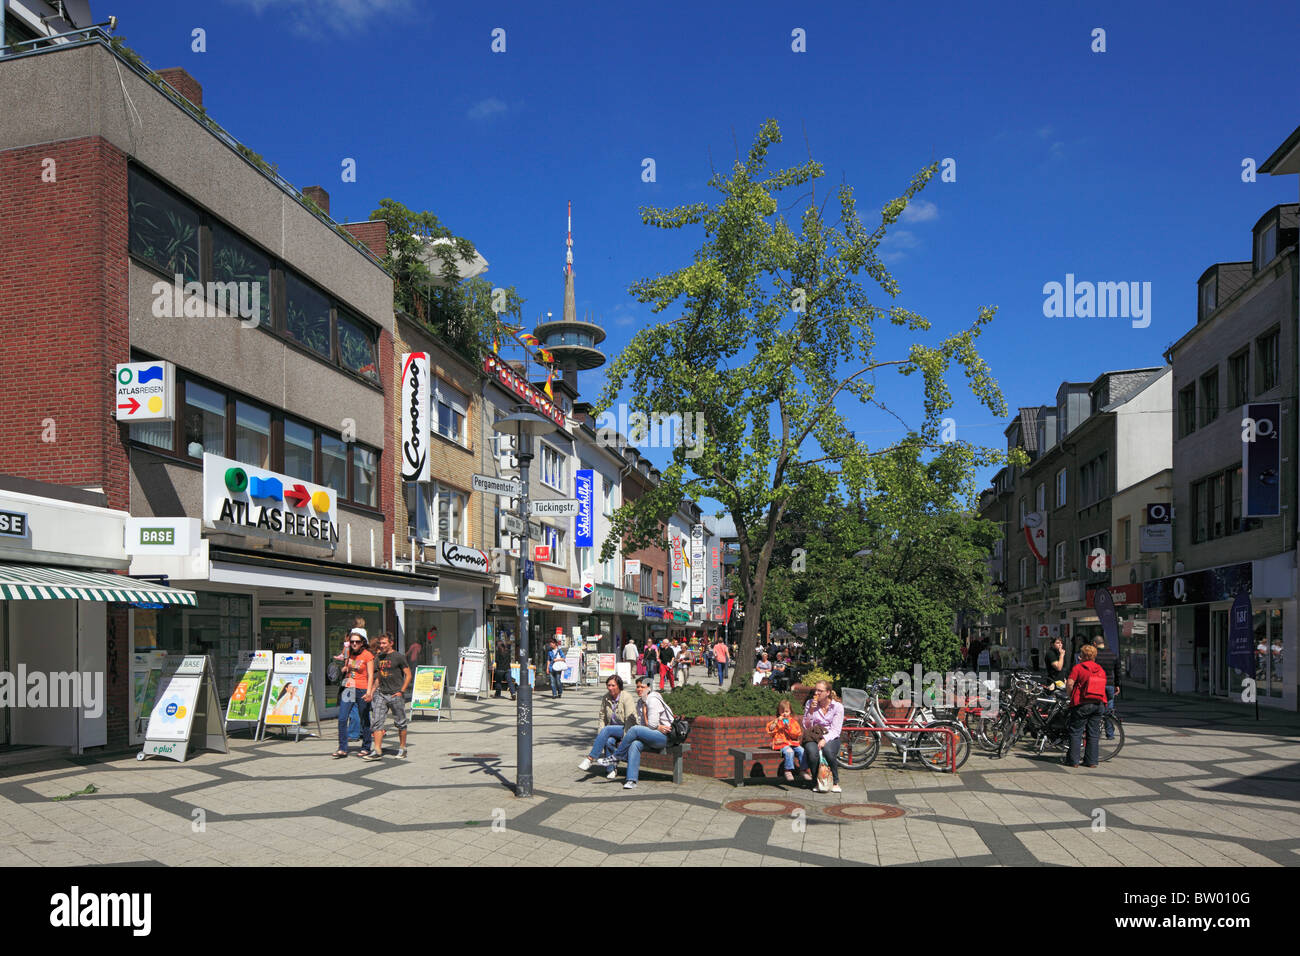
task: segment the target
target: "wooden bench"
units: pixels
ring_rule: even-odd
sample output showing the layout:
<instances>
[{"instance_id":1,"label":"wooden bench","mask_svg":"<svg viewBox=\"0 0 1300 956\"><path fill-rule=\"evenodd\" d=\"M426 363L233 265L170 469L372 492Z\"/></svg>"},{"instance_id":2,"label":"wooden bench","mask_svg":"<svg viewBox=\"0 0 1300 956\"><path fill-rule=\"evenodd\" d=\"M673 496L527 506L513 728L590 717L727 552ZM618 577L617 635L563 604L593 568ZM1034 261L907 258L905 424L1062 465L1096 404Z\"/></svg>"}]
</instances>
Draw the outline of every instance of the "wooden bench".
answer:
<instances>
[{"instance_id":1,"label":"wooden bench","mask_svg":"<svg viewBox=\"0 0 1300 956\"><path fill-rule=\"evenodd\" d=\"M768 747L732 747L728 751L734 761L734 785L739 788L744 786L746 764L757 758L775 757L780 759L781 751ZM783 781L779 773L769 778L765 777L761 779L779 783Z\"/></svg>"},{"instance_id":2,"label":"wooden bench","mask_svg":"<svg viewBox=\"0 0 1300 956\"><path fill-rule=\"evenodd\" d=\"M679 745L661 748L644 747L642 753L647 754L670 755L673 760L672 780L674 784L681 784L683 773L683 755L691 749L690 742L684 742Z\"/></svg>"}]
</instances>

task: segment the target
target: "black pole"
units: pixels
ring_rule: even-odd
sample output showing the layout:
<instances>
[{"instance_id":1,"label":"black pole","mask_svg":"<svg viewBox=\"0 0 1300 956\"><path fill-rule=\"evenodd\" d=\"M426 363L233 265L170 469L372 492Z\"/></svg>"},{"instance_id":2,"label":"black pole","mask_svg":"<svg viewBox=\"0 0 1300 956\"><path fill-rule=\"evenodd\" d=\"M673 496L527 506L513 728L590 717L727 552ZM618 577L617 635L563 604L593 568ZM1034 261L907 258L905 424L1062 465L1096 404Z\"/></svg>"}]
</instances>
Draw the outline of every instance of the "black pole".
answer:
<instances>
[{"instance_id":1,"label":"black pole","mask_svg":"<svg viewBox=\"0 0 1300 956\"><path fill-rule=\"evenodd\" d=\"M532 685L529 672L529 636L528 581L525 573L529 540L528 511L529 467L532 457L532 438L522 425L518 428L516 445L520 467L519 517L523 523L518 567L517 602L520 677L517 706L517 772L516 795L520 797L531 797L533 793L532 726Z\"/></svg>"}]
</instances>

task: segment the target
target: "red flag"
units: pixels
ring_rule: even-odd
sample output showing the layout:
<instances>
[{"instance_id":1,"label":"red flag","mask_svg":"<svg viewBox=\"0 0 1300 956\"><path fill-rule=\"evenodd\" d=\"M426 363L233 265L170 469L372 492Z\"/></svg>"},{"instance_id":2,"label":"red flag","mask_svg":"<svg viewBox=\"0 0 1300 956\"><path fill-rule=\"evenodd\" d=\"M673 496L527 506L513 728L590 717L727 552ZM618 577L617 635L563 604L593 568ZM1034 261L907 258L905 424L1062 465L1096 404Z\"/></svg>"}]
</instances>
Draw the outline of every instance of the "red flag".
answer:
<instances>
[{"instance_id":1,"label":"red flag","mask_svg":"<svg viewBox=\"0 0 1300 956\"><path fill-rule=\"evenodd\" d=\"M727 602L726 609L724 615L724 623L729 623L729 619L731 615L735 600L734 598L729 598Z\"/></svg>"}]
</instances>

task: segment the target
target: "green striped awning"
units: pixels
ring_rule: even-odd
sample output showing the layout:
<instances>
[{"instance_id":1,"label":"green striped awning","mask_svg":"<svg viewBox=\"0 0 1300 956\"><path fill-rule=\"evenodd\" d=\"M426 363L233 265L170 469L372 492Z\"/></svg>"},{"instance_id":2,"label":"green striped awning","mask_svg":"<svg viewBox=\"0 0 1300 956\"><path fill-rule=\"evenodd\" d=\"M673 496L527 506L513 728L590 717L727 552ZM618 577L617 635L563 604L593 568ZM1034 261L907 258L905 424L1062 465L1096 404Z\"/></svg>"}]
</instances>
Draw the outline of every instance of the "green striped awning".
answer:
<instances>
[{"instance_id":1,"label":"green striped awning","mask_svg":"<svg viewBox=\"0 0 1300 956\"><path fill-rule=\"evenodd\" d=\"M80 571L51 566L8 564L0 564L0 599L18 600L35 599L61 600L66 599L129 603L140 602L195 606L196 593L105 572Z\"/></svg>"}]
</instances>

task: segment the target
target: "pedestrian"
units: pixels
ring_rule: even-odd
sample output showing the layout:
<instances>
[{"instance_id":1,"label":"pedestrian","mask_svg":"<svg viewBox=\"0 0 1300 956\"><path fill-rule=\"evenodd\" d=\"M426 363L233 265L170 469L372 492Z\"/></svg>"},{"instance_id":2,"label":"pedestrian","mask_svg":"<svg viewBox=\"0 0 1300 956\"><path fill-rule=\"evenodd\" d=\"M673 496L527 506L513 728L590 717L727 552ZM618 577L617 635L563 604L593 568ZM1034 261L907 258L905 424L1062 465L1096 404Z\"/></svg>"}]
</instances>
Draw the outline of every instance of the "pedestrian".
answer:
<instances>
[{"instance_id":1,"label":"pedestrian","mask_svg":"<svg viewBox=\"0 0 1300 956\"><path fill-rule=\"evenodd\" d=\"M689 669L694 659L694 651L682 641L678 647L674 662L675 671L680 678L681 685L686 685L689 680Z\"/></svg>"},{"instance_id":2,"label":"pedestrian","mask_svg":"<svg viewBox=\"0 0 1300 956\"><path fill-rule=\"evenodd\" d=\"M715 662L712 644L706 648L705 655L705 660L708 671L708 676L711 680L714 674Z\"/></svg>"},{"instance_id":3,"label":"pedestrian","mask_svg":"<svg viewBox=\"0 0 1300 956\"><path fill-rule=\"evenodd\" d=\"M1119 655L1106 646L1106 637L1095 637L1092 643L1097 649L1097 666L1106 672L1106 709L1105 713L1108 717L1115 712L1115 698L1119 696ZM1102 729L1105 733L1107 740L1115 740L1115 725L1108 721L1102 721Z\"/></svg>"},{"instance_id":4,"label":"pedestrian","mask_svg":"<svg viewBox=\"0 0 1300 956\"><path fill-rule=\"evenodd\" d=\"M643 653L645 667L645 676L653 678L659 675L659 652L658 645L653 634L648 637Z\"/></svg>"},{"instance_id":5,"label":"pedestrian","mask_svg":"<svg viewBox=\"0 0 1300 956\"><path fill-rule=\"evenodd\" d=\"M366 755L365 759L377 760L383 757L382 743L385 732L384 728L387 715L391 711L399 736L399 747L396 756L401 759L407 757L407 730L408 724L404 696L411 684L412 672L404 655L394 649L393 638L387 632L378 636L378 652L374 663L377 680L371 687L368 697L372 698L372 718L374 745L372 752Z\"/></svg>"},{"instance_id":6,"label":"pedestrian","mask_svg":"<svg viewBox=\"0 0 1300 956\"><path fill-rule=\"evenodd\" d=\"M843 705L835 699L826 680L815 683L813 696L805 703L803 726L806 735L815 728L820 728L818 739L808 740L804 746L808 769L805 773L804 780L816 779L821 761L825 759L829 764L834 781L830 792L842 793L839 781L837 759L844 716Z\"/></svg>"},{"instance_id":7,"label":"pedestrian","mask_svg":"<svg viewBox=\"0 0 1300 956\"><path fill-rule=\"evenodd\" d=\"M635 665L638 661L640 654L639 650L633 638L625 631L624 638L625 642L622 655L623 661Z\"/></svg>"},{"instance_id":8,"label":"pedestrian","mask_svg":"<svg viewBox=\"0 0 1300 956\"><path fill-rule=\"evenodd\" d=\"M1080 748L1085 729L1087 733L1087 741L1083 756L1083 765L1092 769L1098 766L1102 718L1107 703L1105 670L1096 663L1097 649L1093 644L1086 644L1080 649L1081 662L1072 669L1066 682L1066 690L1070 697L1069 731L1070 737L1069 750L1064 760L1067 766L1080 767Z\"/></svg>"},{"instance_id":9,"label":"pedestrian","mask_svg":"<svg viewBox=\"0 0 1300 956\"><path fill-rule=\"evenodd\" d=\"M665 677L674 690L676 687L673 666L673 662L677 653L673 642L664 641L659 648L659 691L663 692Z\"/></svg>"},{"instance_id":10,"label":"pedestrian","mask_svg":"<svg viewBox=\"0 0 1300 956\"><path fill-rule=\"evenodd\" d=\"M798 721L793 718L790 700L783 699L778 702L778 710L776 718L767 724L767 732L773 735L771 747L782 754L784 778L788 781L793 782L797 759L799 771L806 770L806 755L801 743L803 731Z\"/></svg>"},{"instance_id":11,"label":"pedestrian","mask_svg":"<svg viewBox=\"0 0 1300 956\"><path fill-rule=\"evenodd\" d=\"M1058 681L1063 681L1067 678L1069 671L1066 665L1066 653L1062 638L1053 639L1052 645L1048 648L1044 668L1046 672L1046 682L1051 685Z\"/></svg>"},{"instance_id":12,"label":"pedestrian","mask_svg":"<svg viewBox=\"0 0 1300 956\"><path fill-rule=\"evenodd\" d=\"M504 638L499 638L496 644L495 653L493 684L496 698L500 698L502 687L508 687L511 701L516 700L516 685L511 673L511 653L509 645Z\"/></svg>"},{"instance_id":13,"label":"pedestrian","mask_svg":"<svg viewBox=\"0 0 1300 956\"><path fill-rule=\"evenodd\" d=\"M600 728L590 752L579 764L579 770L587 771L594 761L611 755L622 738L626 729L636 723L636 699L632 693L625 690L622 677L614 674L606 682L608 694L602 697L599 714Z\"/></svg>"},{"instance_id":14,"label":"pedestrian","mask_svg":"<svg viewBox=\"0 0 1300 956\"><path fill-rule=\"evenodd\" d=\"M727 644L721 639L713 646L713 652L717 674L719 687L723 687L729 658L729 650Z\"/></svg>"},{"instance_id":15,"label":"pedestrian","mask_svg":"<svg viewBox=\"0 0 1300 956\"><path fill-rule=\"evenodd\" d=\"M606 778L616 779L617 763L627 761L627 771L624 789L636 789L642 750L646 747L662 749L667 747L667 735L671 729L672 714L662 696L652 690L652 679L647 676L638 679L636 689L638 697L636 704L637 723L624 732L620 745L612 756L596 760L597 764L610 768Z\"/></svg>"},{"instance_id":16,"label":"pedestrian","mask_svg":"<svg viewBox=\"0 0 1300 956\"><path fill-rule=\"evenodd\" d=\"M357 628L349 634L348 658L343 662L338 723L339 746L332 756L340 759L348 756L352 721L356 720L362 747L360 754L364 758L369 752L371 702L368 693L374 681L374 656L367 648L361 629Z\"/></svg>"},{"instance_id":17,"label":"pedestrian","mask_svg":"<svg viewBox=\"0 0 1300 956\"><path fill-rule=\"evenodd\" d=\"M552 637L549 642L550 648L547 653L547 669L550 680L551 694L552 699L558 699L563 696L562 677L565 666L565 656L558 638Z\"/></svg>"}]
</instances>

